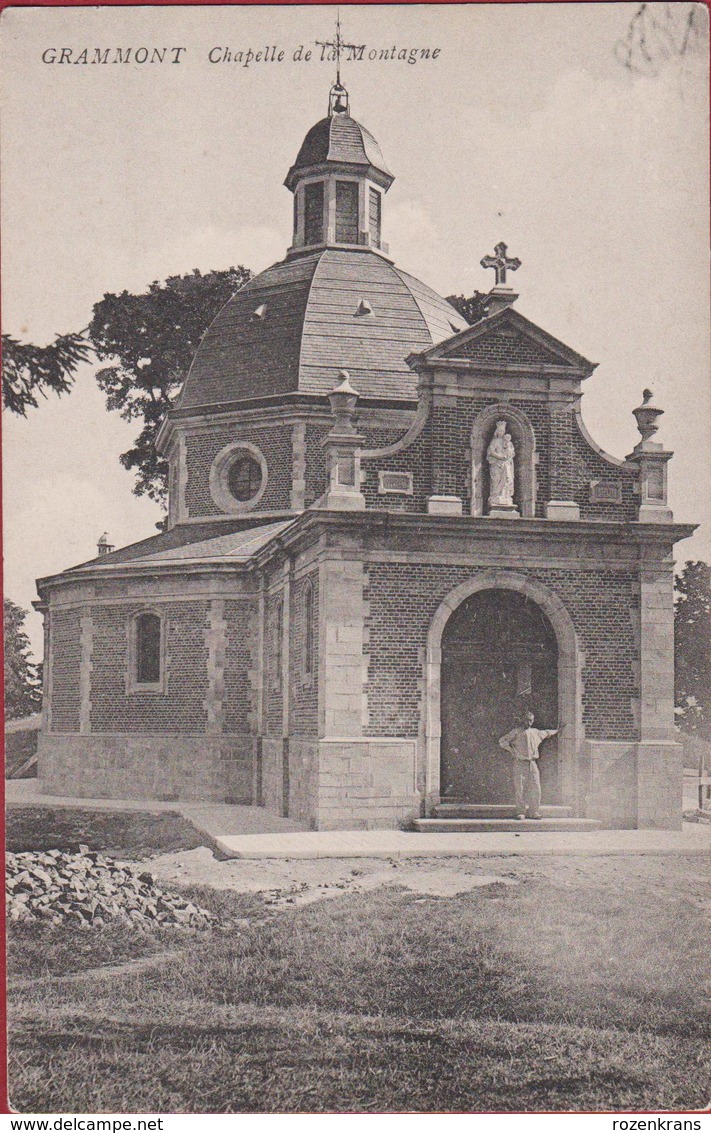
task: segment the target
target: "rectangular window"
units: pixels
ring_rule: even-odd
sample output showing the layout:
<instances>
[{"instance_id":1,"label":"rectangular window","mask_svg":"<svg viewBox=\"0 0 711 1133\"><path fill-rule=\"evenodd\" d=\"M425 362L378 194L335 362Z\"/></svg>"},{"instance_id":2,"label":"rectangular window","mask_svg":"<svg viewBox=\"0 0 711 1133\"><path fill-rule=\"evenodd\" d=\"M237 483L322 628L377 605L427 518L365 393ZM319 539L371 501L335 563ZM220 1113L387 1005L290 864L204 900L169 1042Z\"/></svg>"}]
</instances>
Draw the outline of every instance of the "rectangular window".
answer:
<instances>
[{"instance_id":1,"label":"rectangular window","mask_svg":"<svg viewBox=\"0 0 711 1133\"><path fill-rule=\"evenodd\" d=\"M369 190L369 229L371 245L380 248L381 238L381 220L382 198L381 193L371 187Z\"/></svg>"},{"instance_id":2,"label":"rectangular window","mask_svg":"<svg viewBox=\"0 0 711 1133\"><path fill-rule=\"evenodd\" d=\"M341 243L358 244L358 207L359 187L357 182L336 181L336 242Z\"/></svg>"},{"instance_id":3,"label":"rectangular window","mask_svg":"<svg viewBox=\"0 0 711 1133\"><path fill-rule=\"evenodd\" d=\"M161 621L157 614L150 613L144 613L137 618L136 627L136 684L157 685L161 679Z\"/></svg>"},{"instance_id":4,"label":"rectangular window","mask_svg":"<svg viewBox=\"0 0 711 1133\"><path fill-rule=\"evenodd\" d=\"M306 245L323 243L324 186L323 181L305 185L304 196L304 207L305 213L304 218L305 230L304 241Z\"/></svg>"},{"instance_id":5,"label":"rectangular window","mask_svg":"<svg viewBox=\"0 0 711 1133\"><path fill-rule=\"evenodd\" d=\"M308 677L313 675L314 665L314 597L313 588L309 582L306 589L304 601L304 673Z\"/></svg>"},{"instance_id":6,"label":"rectangular window","mask_svg":"<svg viewBox=\"0 0 711 1133\"><path fill-rule=\"evenodd\" d=\"M275 691L281 690L282 680L282 655L283 643L282 639L283 627L283 606L281 600L278 600L274 608L272 619L272 637L271 650L272 672L272 686Z\"/></svg>"}]
</instances>

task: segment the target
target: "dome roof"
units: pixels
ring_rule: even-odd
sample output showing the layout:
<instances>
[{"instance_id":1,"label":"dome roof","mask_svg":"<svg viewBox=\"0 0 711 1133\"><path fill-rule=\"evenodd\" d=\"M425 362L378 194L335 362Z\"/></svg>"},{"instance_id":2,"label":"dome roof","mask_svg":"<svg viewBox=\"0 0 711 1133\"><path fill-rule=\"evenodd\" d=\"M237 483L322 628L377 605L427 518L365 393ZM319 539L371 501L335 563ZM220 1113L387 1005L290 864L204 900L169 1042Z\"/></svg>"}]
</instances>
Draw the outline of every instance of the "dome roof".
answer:
<instances>
[{"instance_id":1,"label":"dome roof","mask_svg":"<svg viewBox=\"0 0 711 1133\"><path fill-rule=\"evenodd\" d=\"M329 249L279 262L253 279L224 306L207 331L196 354L177 406L182 411L297 393L324 395L334 389L339 369L348 369L352 384L361 397L415 400L416 378L404 359L411 353L426 349L469 325L453 307L431 289L370 250Z\"/></svg>"},{"instance_id":2,"label":"dome roof","mask_svg":"<svg viewBox=\"0 0 711 1133\"><path fill-rule=\"evenodd\" d=\"M288 188L292 188L298 174L307 169L333 162L368 167L378 171L391 183L393 178L385 163L379 144L366 128L348 115L338 114L320 120L308 131L294 164L289 171L285 183Z\"/></svg>"}]
</instances>

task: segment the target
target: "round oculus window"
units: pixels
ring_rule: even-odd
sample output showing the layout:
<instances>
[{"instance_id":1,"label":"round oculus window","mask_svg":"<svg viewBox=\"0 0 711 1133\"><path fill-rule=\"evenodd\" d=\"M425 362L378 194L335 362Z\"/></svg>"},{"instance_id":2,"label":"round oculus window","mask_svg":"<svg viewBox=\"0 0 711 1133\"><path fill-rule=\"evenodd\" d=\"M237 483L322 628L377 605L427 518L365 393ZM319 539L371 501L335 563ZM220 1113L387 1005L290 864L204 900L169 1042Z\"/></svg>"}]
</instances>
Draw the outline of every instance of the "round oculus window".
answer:
<instances>
[{"instance_id":1,"label":"round oculus window","mask_svg":"<svg viewBox=\"0 0 711 1133\"><path fill-rule=\"evenodd\" d=\"M258 493L262 485L263 475L262 469L258 461L249 454L241 454L230 465L227 478L227 486L233 498L242 503L252 500Z\"/></svg>"}]
</instances>

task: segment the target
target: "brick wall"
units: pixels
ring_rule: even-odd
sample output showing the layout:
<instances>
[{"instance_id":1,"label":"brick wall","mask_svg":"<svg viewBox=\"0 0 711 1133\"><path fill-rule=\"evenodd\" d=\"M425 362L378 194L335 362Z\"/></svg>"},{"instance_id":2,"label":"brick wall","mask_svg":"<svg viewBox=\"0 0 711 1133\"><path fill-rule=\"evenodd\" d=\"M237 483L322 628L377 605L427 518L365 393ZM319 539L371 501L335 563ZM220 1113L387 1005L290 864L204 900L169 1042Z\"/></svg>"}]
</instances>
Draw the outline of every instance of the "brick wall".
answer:
<instances>
[{"instance_id":1,"label":"brick wall","mask_svg":"<svg viewBox=\"0 0 711 1133\"><path fill-rule=\"evenodd\" d=\"M464 510L468 511L471 498L471 471L470 438L472 423L480 411L488 405L494 403L493 399L465 400L460 405L447 407L439 406L434 407L431 415L432 429L432 463L433 475L431 493L459 496L464 502Z\"/></svg>"},{"instance_id":2,"label":"brick wall","mask_svg":"<svg viewBox=\"0 0 711 1133\"><path fill-rule=\"evenodd\" d=\"M457 349L456 356L464 358L470 357L481 363L515 363L527 365L534 365L560 362L559 357L538 344L531 341L528 337L513 329L501 329L471 340Z\"/></svg>"},{"instance_id":3,"label":"brick wall","mask_svg":"<svg viewBox=\"0 0 711 1133\"><path fill-rule=\"evenodd\" d=\"M205 636L207 628L207 604L204 600L160 604L167 620L166 649L166 693L142 692L126 692L126 676L128 669L129 620L142 606L98 606L93 609L94 626L91 683L91 729L93 733L114 732L185 733L205 731L207 719L204 703L208 689L207 667L208 651Z\"/></svg>"},{"instance_id":4,"label":"brick wall","mask_svg":"<svg viewBox=\"0 0 711 1133\"><path fill-rule=\"evenodd\" d=\"M537 462L535 467L536 489L536 516L545 517L545 504L555 496L552 489L551 478L552 466L561 459L561 455L552 439L551 429L552 415L549 407L541 403L519 399L512 399L511 404L524 413L530 422L534 432L536 443Z\"/></svg>"},{"instance_id":5,"label":"brick wall","mask_svg":"<svg viewBox=\"0 0 711 1133\"><path fill-rule=\"evenodd\" d=\"M419 438L404 451L385 458L365 461L361 466L364 477L362 488L368 508L397 511L426 512L426 500L431 492L431 455L430 432L427 426ZM326 454L322 442L329 431L329 426L308 424L306 431L306 483L305 502L307 507L324 492L328 485ZM364 448L384 448L400 440L407 430L405 426L395 428L369 427L366 420L356 420L356 427L364 438ZM382 495L378 493L378 471L413 471L413 496Z\"/></svg>"},{"instance_id":6,"label":"brick wall","mask_svg":"<svg viewBox=\"0 0 711 1133\"><path fill-rule=\"evenodd\" d=\"M431 620L442 599L458 584L477 575L470 568L414 564L369 564L367 589L369 644L364 647L369 654L368 689L369 722L366 734L376 736L416 736L420 725L424 652ZM638 610L639 599L633 574L596 571L527 570L517 566L519 572L544 585L559 596L571 615L585 653L583 719L589 739L635 739L637 734L631 701L639 694L636 676L637 649L631 611Z\"/></svg>"},{"instance_id":7,"label":"brick wall","mask_svg":"<svg viewBox=\"0 0 711 1133\"><path fill-rule=\"evenodd\" d=\"M306 449L305 492L305 503L307 507L325 492L328 486L327 464L325 451L322 445L323 440L329 431L330 426L308 423L305 432Z\"/></svg>"},{"instance_id":8,"label":"brick wall","mask_svg":"<svg viewBox=\"0 0 711 1133\"><path fill-rule=\"evenodd\" d=\"M252 729L254 706L254 692L251 679L252 668L259 662L255 659L254 604L247 601L227 601L225 603L226 644L224 678L224 730L228 733L249 733Z\"/></svg>"},{"instance_id":9,"label":"brick wall","mask_svg":"<svg viewBox=\"0 0 711 1133\"><path fill-rule=\"evenodd\" d=\"M286 510L290 508L292 481L292 429L290 425L248 429L227 426L214 427L205 432L186 436L188 478L186 488L186 503L190 517L219 515L221 511L212 498L209 488L209 473L215 457L226 445L243 441L253 444L262 452L267 463L268 475L267 486L258 506L260 510Z\"/></svg>"},{"instance_id":10,"label":"brick wall","mask_svg":"<svg viewBox=\"0 0 711 1133\"><path fill-rule=\"evenodd\" d=\"M480 411L498 401L495 397L462 398L456 406L434 406L429 420L417 440L403 451L387 458L365 461L363 491L369 509L425 513L430 494L450 494L462 498L465 514L471 506L471 428ZM544 517L546 503L551 499L574 500L579 504L582 518L618 521L635 519L638 499L634 491L635 473L613 466L591 448L579 431L573 409L555 410L551 405L522 398L512 398L510 404L524 413L531 423L536 441L537 516ZM209 472L215 457L224 446L241 438L256 445L264 454L268 468L268 484L258 509L288 510L291 505L292 471L292 425L237 430L226 425L186 438L188 475L185 500L191 517L221 514L209 491ZM322 443L331 426L318 422L307 422L305 432L305 507L310 506L327 488L326 456ZM378 471L410 471L413 475L413 496L379 495ZM366 419L356 423L365 437L365 448L385 448L405 435L405 428L368 427ZM590 502L590 480L619 480L622 484L622 504Z\"/></svg>"},{"instance_id":11,"label":"brick wall","mask_svg":"<svg viewBox=\"0 0 711 1133\"><path fill-rule=\"evenodd\" d=\"M455 406L435 406L421 436L408 448L392 457L365 462L366 480L363 490L368 508L424 512L431 493L460 496L466 515L471 508L471 430L476 417L486 407L498 402L493 398L463 399ZM580 432L572 409L554 413L547 404L513 397L510 404L525 414L533 428L536 444L536 516L545 517L545 504L552 499L574 500L580 505L581 518L617 521L635 520L639 500L634 491L635 473L613 466L591 448ZM381 469L413 472L413 497L384 497L377 494L377 472ZM590 503L590 482L593 478L622 483L622 504ZM385 447L394 437L386 430L370 430L368 447Z\"/></svg>"},{"instance_id":12,"label":"brick wall","mask_svg":"<svg viewBox=\"0 0 711 1133\"><path fill-rule=\"evenodd\" d=\"M618 469L605 460L591 448L579 431L575 418L571 416L570 429L571 435L570 448L571 458L568 466L573 482L573 496L564 498L576 499L580 504L582 518L615 521L633 521L638 517L639 497L635 490L637 479L634 471ZM590 482L593 478L610 481L620 481L622 485L622 504L590 503Z\"/></svg>"},{"instance_id":13,"label":"brick wall","mask_svg":"<svg viewBox=\"0 0 711 1133\"><path fill-rule=\"evenodd\" d=\"M365 476L362 488L366 501L366 507L383 510L426 513L428 497L431 493L431 428L427 424L419 437L406 449L390 456L366 461L362 465ZM378 494L378 475L379 471L408 471L413 473L413 495ZM367 429L367 448L381 448L389 446L402 437L406 430L402 428L397 430Z\"/></svg>"},{"instance_id":14,"label":"brick wall","mask_svg":"<svg viewBox=\"0 0 711 1133\"><path fill-rule=\"evenodd\" d=\"M81 656L80 633L80 611L54 611L51 616L52 666L52 688L51 727L53 732L78 732L80 725L80 668Z\"/></svg>"},{"instance_id":15,"label":"brick wall","mask_svg":"<svg viewBox=\"0 0 711 1133\"><path fill-rule=\"evenodd\" d=\"M292 590L290 663L291 675L291 705L290 728L292 734L307 736L318 734L319 633L318 629L319 605L318 572L314 572L296 582ZM305 620L305 596L310 586L313 594L313 667L310 675L305 672L305 647L306 643Z\"/></svg>"}]
</instances>

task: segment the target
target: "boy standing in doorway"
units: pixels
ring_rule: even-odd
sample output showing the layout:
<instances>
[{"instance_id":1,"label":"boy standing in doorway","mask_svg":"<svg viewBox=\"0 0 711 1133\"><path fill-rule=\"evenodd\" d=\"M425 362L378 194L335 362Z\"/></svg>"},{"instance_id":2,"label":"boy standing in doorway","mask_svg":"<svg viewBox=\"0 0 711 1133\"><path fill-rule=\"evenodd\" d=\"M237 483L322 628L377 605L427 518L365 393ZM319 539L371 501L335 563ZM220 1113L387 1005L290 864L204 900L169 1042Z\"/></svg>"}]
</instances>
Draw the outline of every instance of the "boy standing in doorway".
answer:
<instances>
[{"instance_id":1,"label":"boy standing in doorway","mask_svg":"<svg viewBox=\"0 0 711 1133\"><path fill-rule=\"evenodd\" d=\"M526 724L513 729L499 740L499 746L510 753L515 758L513 771L516 806L516 819L524 819L528 810L528 818L540 820L541 789L538 762L540 745L544 740L557 734L560 729L544 730L534 728L535 715L529 711L526 716Z\"/></svg>"}]
</instances>

